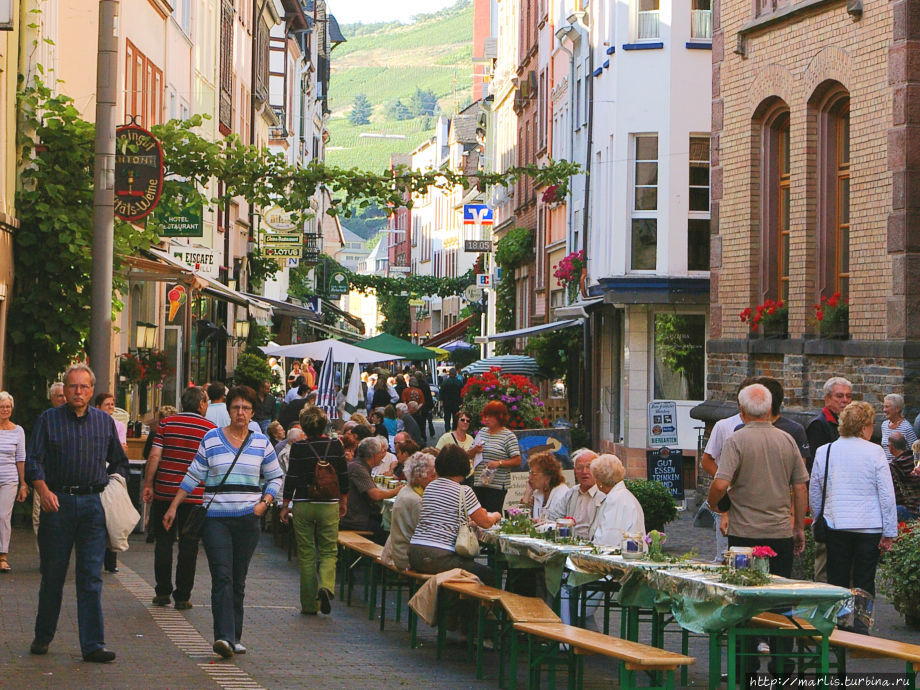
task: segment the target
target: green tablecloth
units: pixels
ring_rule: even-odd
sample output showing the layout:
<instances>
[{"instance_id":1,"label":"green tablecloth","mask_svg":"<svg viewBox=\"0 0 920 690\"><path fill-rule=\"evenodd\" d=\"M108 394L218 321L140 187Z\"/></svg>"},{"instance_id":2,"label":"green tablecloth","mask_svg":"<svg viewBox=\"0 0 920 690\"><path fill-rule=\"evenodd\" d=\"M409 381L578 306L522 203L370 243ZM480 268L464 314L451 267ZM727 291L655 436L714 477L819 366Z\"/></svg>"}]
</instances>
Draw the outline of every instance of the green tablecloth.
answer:
<instances>
[{"instance_id":1,"label":"green tablecloth","mask_svg":"<svg viewBox=\"0 0 920 690\"><path fill-rule=\"evenodd\" d=\"M559 592L567 557L571 554L578 553L590 548L561 544L521 535L505 535L490 531L482 531L479 538L483 543L496 545L501 553L506 557L510 568L530 568L541 565L544 569L547 590L554 596Z\"/></svg>"},{"instance_id":2,"label":"green tablecloth","mask_svg":"<svg viewBox=\"0 0 920 690\"><path fill-rule=\"evenodd\" d=\"M713 633L739 624L764 611L775 610L807 620L822 634L829 634L836 624L836 615L851 593L846 589L822 583L799 581L775 577L772 584L756 587L746 587L721 583L715 567L708 564L694 564L691 569L682 564L664 564L641 561L626 561L620 556L574 553L569 555L567 566L571 571L569 581L574 585L606 575L620 582L621 587L618 598L622 605L670 610L681 627L696 633Z\"/></svg>"}]
</instances>

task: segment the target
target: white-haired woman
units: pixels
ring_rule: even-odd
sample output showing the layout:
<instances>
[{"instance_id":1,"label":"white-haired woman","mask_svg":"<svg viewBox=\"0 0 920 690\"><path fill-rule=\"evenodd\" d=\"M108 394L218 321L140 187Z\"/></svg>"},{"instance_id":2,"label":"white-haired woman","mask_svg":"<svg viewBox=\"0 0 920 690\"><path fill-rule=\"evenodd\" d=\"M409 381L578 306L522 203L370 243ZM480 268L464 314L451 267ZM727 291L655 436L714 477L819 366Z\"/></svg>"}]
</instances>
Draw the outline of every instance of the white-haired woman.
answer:
<instances>
[{"instance_id":1,"label":"white-haired woman","mask_svg":"<svg viewBox=\"0 0 920 690\"><path fill-rule=\"evenodd\" d=\"M417 452L408 458L403 468L410 490L400 491L393 506L390 534L388 538L381 558L385 563L394 565L401 570L406 570L410 567L408 555L409 544L419 520L422 504L422 496L426 487L437 477L435 470L435 456L427 453Z\"/></svg>"},{"instance_id":2,"label":"white-haired woman","mask_svg":"<svg viewBox=\"0 0 920 690\"><path fill-rule=\"evenodd\" d=\"M895 458L889 449L888 441L891 434L896 431L903 434L908 446L910 446L917 440L917 436L912 425L903 417L904 398L898 394L887 394L884 399L883 408L886 419L881 426L881 444L889 463Z\"/></svg>"},{"instance_id":3,"label":"white-haired woman","mask_svg":"<svg viewBox=\"0 0 920 690\"><path fill-rule=\"evenodd\" d=\"M14 424L11 420L14 404L13 398L7 391L0 391L0 574L9 573L12 569L7 560L11 538L11 519L14 502L23 502L28 494L28 488L25 482L24 472L25 452L25 435L21 426Z\"/></svg>"},{"instance_id":4,"label":"white-haired woman","mask_svg":"<svg viewBox=\"0 0 920 690\"><path fill-rule=\"evenodd\" d=\"M610 454L601 454L591 462L591 471L599 491L607 495L599 509L591 540L598 545L620 546L626 535L645 535L644 511L638 501L625 485L625 469L618 456Z\"/></svg>"}]
</instances>

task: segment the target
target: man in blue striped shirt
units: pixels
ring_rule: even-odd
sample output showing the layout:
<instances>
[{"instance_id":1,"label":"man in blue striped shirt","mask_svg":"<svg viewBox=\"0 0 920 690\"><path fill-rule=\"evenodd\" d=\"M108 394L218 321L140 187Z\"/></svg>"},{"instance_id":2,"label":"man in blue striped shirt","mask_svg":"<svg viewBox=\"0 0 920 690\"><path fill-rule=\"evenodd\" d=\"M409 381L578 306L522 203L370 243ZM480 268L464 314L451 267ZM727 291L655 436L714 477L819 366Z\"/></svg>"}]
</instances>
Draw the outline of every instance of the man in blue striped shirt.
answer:
<instances>
[{"instance_id":1,"label":"man in blue striped shirt","mask_svg":"<svg viewBox=\"0 0 920 690\"><path fill-rule=\"evenodd\" d=\"M62 600L62 592L72 550L76 549L76 578L79 634L82 654L85 661L102 663L114 660L116 654L105 649L101 596L102 584L101 574L107 538L105 517L99 495L107 484L109 473L116 472L128 477L128 462L111 416L89 404L94 395L95 375L85 363L70 366L64 377L66 404L43 412L33 429L26 465L26 478L40 498L41 510L38 538L42 575L34 638L30 650L34 654L46 654L56 631Z\"/></svg>"}]
</instances>

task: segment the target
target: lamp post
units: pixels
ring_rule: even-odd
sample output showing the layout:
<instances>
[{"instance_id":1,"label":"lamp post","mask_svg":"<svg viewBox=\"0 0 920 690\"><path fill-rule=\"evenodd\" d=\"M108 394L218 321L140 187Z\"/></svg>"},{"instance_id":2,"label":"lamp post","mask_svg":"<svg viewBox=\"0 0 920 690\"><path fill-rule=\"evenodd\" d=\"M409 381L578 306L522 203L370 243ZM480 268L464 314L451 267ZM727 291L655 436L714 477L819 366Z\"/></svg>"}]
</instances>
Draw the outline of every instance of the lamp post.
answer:
<instances>
[{"instance_id":1,"label":"lamp post","mask_svg":"<svg viewBox=\"0 0 920 690\"><path fill-rule=\"evenodd\" d=\"M138 351L144 350L148 351L156 347L158 325L156 324L138 321L136 325L135 336L135 346Z\"/></svg>"},{"instance_id":2,"label":"lamp post","mask_svg":"<svg viewBox=\"0 0 920 690\"><path fill-rule=\"evenodd\" d=\"M248 341L250 330L250 324L248 320L237 320L234 325L234 332L233 337L236 344L239 345Z\"/></svg>"}]
</instances>

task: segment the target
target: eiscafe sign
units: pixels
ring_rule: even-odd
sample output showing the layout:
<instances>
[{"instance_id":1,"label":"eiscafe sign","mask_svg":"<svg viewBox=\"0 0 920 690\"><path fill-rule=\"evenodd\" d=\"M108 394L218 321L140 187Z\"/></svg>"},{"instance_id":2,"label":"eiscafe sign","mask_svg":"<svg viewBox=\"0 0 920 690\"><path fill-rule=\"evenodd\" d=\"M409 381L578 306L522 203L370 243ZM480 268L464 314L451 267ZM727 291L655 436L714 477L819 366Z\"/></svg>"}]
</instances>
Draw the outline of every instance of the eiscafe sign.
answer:
<instances>
[{"instance_id":1,"label":"eiscafe sign","mask_svg":"<svg viewBox=\"0 0 920 690\"><path fill-rule=\"evenodd\" d=\"M170 248L170 254L196 271L213 278L219 278L219 267L216 260L214 251L210 249L197 247L178 247L174 246Z\"/></svg>"},{"instance_id":2,"label":"eiscafe sign","mask_svg":"<svg viewBox=\"0 0 920 690\"><path fill-rule=\"evenodd\" d=\"M136 125L127 125L116 129L115 186L114 215L126 221L139 221L151 213L159 201L163 185L163 154L159 143L149 131Z\"/></svg>"}]
</instances>

